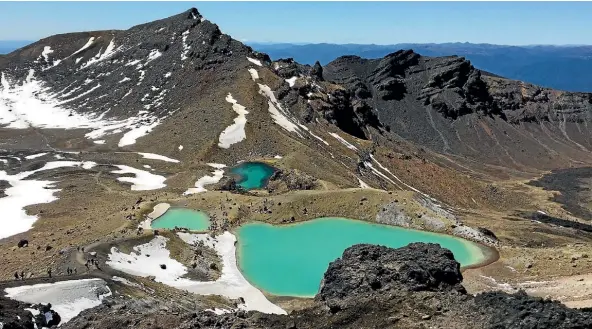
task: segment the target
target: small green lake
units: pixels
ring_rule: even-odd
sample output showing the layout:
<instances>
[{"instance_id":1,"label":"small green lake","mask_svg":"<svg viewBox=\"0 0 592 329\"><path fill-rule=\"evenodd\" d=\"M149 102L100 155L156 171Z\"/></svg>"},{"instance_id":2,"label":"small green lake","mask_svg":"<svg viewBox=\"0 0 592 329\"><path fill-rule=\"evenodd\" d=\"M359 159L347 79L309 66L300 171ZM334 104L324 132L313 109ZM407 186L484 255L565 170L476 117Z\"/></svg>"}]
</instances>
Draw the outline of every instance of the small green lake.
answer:
<instances>
[{"instance_id":1,"label":"small green lake","mask_svg":"<svg viewBox=\"0 0 592 329\"><path fill-rule=\"evenodd\" d=\"M241 177L237 180L237 184L241 187L246 190L263 188L267 183L269 179L273 174L275 170L273 167L261 162L244 162L230 169L230 172Z\"/></svg>"},{"instance_id":2,"label":"small green lake","mask_svg":"<svg viewBox=\"0 0 592 329\"><path fill-rule=\"evenodd\" d=\"M323 218L296 224L275 226L264 223L251 223L238 228L238 263L245 278L255 286L271 294L282 296L312 297L317 293L323 276L330 262L340 257L345 249L355 244L362 243L376 244L395 248L402 247L413 242L428 242L437 243L453 252L455 259L465 266L482 262L486 258L480 246L467 240L439 234L340 218Z\"/></svg>"},{"instance_id":3,"label":"small green lake","mask_svg":"<svg viewBox=\"0 0 592 329\"><path fill-rule=\"evenodd\" d=\"M176 227L181 227L197 231L204 231L208 229L210 222L208 214L202 211L182 208L170 208L161 216L156 219L150 224L153 229L173 229Z\"/></svg>"}]
</instances>

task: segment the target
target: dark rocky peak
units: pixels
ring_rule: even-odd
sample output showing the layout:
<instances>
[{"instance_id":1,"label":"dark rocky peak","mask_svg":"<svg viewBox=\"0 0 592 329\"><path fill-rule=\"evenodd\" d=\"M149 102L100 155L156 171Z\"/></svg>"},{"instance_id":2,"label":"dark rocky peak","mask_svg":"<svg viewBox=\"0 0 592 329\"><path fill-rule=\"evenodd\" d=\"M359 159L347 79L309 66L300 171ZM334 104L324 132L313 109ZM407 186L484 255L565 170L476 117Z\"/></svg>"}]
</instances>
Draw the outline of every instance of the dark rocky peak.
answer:
<instances>
[{"instance_id":1,"label":"dark rocky peak","mask_svg":"<svg viewBox=\"0 0 592 329\"><path fill-rule=\"evenodd\" d=\"M461 284L463 278L460 269L460 264L455 260L451 251L443 248L436 244L413 243L405 247L397 249L393 249L382 246L363 244L352 246L344 251L343 256L330 264L324 276L319 293L316 299L325 303L334 311L347 307L348 302L356 303L361 302L375 294L397 294L403 291L446 291L453 290L461 292L465 291Z\"/></svg>"},{"instance_id":2,"label":"dark rocky peak","mask_svg":"<svg viewBox=\"0 0 592 329\"><path fill-rule=\"evenodd\" d=\"M289 79L295 76L304 76L308 74L311 68L310 65L303 65L298 63L292 58L287 58L285 59L280 59L272 63L272 68L276 74L285 79Z\"/></svg>"},{"instance_id":3,"label":"dark rocky peak","mask_svg":"<svg viewBox=\"0 0 592 329\"><path fill-rule=\"evenodd\" d=\"M311 67L310 75L313 79L321 81L323 80L323 69L319 61L316 61L312 68Z\"/></svg>"},{"instance_id":4,"label":"dark rocky peak","mask_svg":"<svg viewBox=\"0 0 592 329\"><path fill-rule=\"evenodd\" d=\"M382 58L372 74L376 79L383 79L388 77L403 78L405 75L405 71L411 67L417 65L421 56L412 50L399 50L399 51L389 54L383 58Z\"/></svg>"}]
</instances>

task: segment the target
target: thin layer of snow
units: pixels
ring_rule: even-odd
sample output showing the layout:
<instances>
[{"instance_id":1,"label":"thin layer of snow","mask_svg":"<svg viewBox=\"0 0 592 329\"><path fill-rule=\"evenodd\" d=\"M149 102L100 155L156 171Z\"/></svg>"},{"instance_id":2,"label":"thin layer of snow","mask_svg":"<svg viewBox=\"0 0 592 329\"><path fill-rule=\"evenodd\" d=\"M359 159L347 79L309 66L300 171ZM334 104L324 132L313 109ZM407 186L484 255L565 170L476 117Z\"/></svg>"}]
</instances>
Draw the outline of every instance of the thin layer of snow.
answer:
<instances>
[{"instance_id":1,"label":"thin layer of snow","mask_svg":"<svg viewBox=\"0 0 592 329\"><path fill-rule=\"evenodd\" d=\"M105 144L105 140L94 140L93 143L98 144L100 145Z\"/></svg>"},{"instance_id":2,"label":"thin layer of snow","mask_svg":"<svg viewBox=\"0 0 592 329\"><path fill-rule=\"evenodd\" d=\"M355 146L348 142L340 136L338 134L334 133L328 133L335 138L348 148L355 151L359 150Z\"/></svg>"},{"instance_id":3,"label":"thin layer of snow","mask_svg":"<svg viewBox=\"0 0 592 329\"><path fill-rule=\"evenodd\" d=\"M371 187L360 179L359 177L358 179L360 186L360 188L366 189L370 189Z\"/></svg>"},{"instance_id":4,"label":"thin layer of snow","mask_svg":"<svg viewBox=\"0 0 592 329\"><path fill-rule=\"evenodd\" d=\"M292 78L286 79L284 80L290 85L288 86L293 87L295 83L298 78L297 76L293 76Z\"/></svg>"},{"instance_id":5,"label":"thin layer of snow","mask_svg":"<svg viewBox=\"0 0 592 329\"><path fill-rule=\"evenodd\" d=\"M9 288L4 289L8 298L20 301L34 304L39 303L51 303L52 307L61 317L61 324L66 323L83 311L87 309L95 307L101 304L103 299L112 294L105 280L93 278L94 279L86 279L62 281L51 283L47 283Z\"/></svg>"},{"instance_id":6,"label":"thin layer of snow","mask_svg":"<svg viewBox=\"0 0 592 329\"><path fill-rule=\"evenodd\" d=\"M208 190L204 187L207 185L215 184L219 182L223 176L224 172L223 168L227 167L222 164L207 164L217 170L212 172L212 176L206 175L198 179L195 184L195 187L189 189L182 194L189 195L205 192Z\"/></svg>"},{"instance_id":7,"label":"thin layer of snow","mask_svg":"<svg viewBox=\"0 0 592 329\"><path fill-rule=\"evenodd\" d=\"M222 132L219 137L218 147L227 149L232 145L242 141L242 140L246 139L245 127L247 120L245 115L249 113L244 106L240 105L232 96L230 93L226 96L226 101L232 104L232 109L238 116L234 119L234 123L226 128Z\"/></svg>"},{"instance_id":8,"label":"thin layer of snow","mask_svg":"<svg viewBox=\"0 0 592 329\"><path fill-rule=\"evenodd\" d=\"M44 156L45 155L49 153L45 152L44 153L40 153L34 154L27 156L25 156L25 159L33 159Z\"/></svg>"},{"instance_id":9,"label":"thin layer of snow","mask_svg":"<svg viewBox=\"0 0 592 329\"><path fill-rule=\"evenodd\" d=\"M253 310L265 313L280 314L287 314L283 309L272 303L264 296L262 292L253 286L244 278L237 265L236 254L236 237L228 231L212 239L209 234L200 234L178 233L179 237L188 244L194 244L201 241L207 246L213 248L222 260L222 272L219 279L215 281L205 282L198 282L184 278L179 278L170 284L176 287L196 294L205 295L221 295L232 299L236 299L242 297L246 302L240 307L247 311Z\"/></svg>"},{"instance_id":10,"label":"thin layer of snow","mask_svg":"<svg viewBox=\"0 0 592 329\"><path fill-rule=\"evenodd\" d=\"M124 77L123 79L118 82L119 83L123 83L127 81L129 81L132 79L128 77Z\"/></svg>"},{"instance_id":11,"label":"thin layer of snow","mask_svg":"<svg viewBox=\"0 0 592 329\"><path fill-rule=\"evenodd\" d=\"M0 162L4 163L5 164L9 163L8 162L8 160L6 159L1 159L0 157Z\"/></svg>"},{"instance_id":12,"label":"thin layer of snow","mask_svg":"<svg viewBox=\"0 0 592 329\"><path fill-rule=\"evenodd\" d=\"M3 213L0 223L2 223L2 230L0 230L0 239L24 232L28 231L39 218L35 215L27 215L24 208L30 205L45 203L49 203L58 199L53 193L61 190L53 187L56 182L45 180L26 180L26 178L38 172L65 167L70 167L79 166L85 169L89 169L97 164L93 162L57 161L46 163L43 167L32 171L23 172L13 175L6 174L6 171L0 171L0 180L6 180L11 186L5 189L5 197L0 198L0 207Z\"/></svg>"},{"instance_id":13,"label":"thin layer of snow","mask_svg":"<svg viewBox=\"0 0 592 329\"><path fill-rule=\"evenodd\" d=\"M172 76L172 72L168 72L163 76L166 78L168 78Z\"/></svg>"},{"instance_id":14,"label":"thin layer of snow","mask_svg":"<svg viewBox=\"0 0 592 329\"><path fill-rule=\"evenodd\" d=\"M169 162L175 163L179 163L181 161L174 159L161 155L150 153L136 152L139 154L144 158L149 159L159 160Z\"/></svg>"},{"instance_id":15,"label":"thin layer of snow","mask_svg":"<svg viewBox=\"0 0 592 329\"><path fill-rule=\"evenodd\" d=\"M249 68L248 71L250 74L253 81L257 81L255 80L259 79L259 76L257 70L252 68Z\"/></svg>"},{"instance_id":16,"label":"thin layer of snow","mask_svg":"<svg viewBox=\"0 0 592 329\"><path fill-rule=\"evenodd\" d=\"M136 177L130 177L126 176L117 178L118 181L131 183L131 190L139 191L140 190L151 190L158 189L166 187L166 184L164 184L166 177L158 175L142 170L131 167L124 165L115 165L120 169L111 172L117 174L132 174Z\"/></svg>"},{"instance_id":17,"label":"thin layer of snow","mask_svg":"<svg viewBox=\"0 0 592 329\"><path fill-rule=\"evenodd\" d=\"M69 56L70 57L71 57L83 51L92 45L95 39L95 37L90 37L90 38L84 46ZM77 62L79 61L78 59Z\"/></svg>"},{"instance_id":18,"label":"thin layer of snow","mask_svg":"<svg viewBox=\"0 0 592 329\"><path fill-rule=\"evenodd\" d=\"M247 57L246 57L248 61L258 66L262 66L262 63L258 60L253 58Z\"/></svg>"},{"instance_id":19,"label":"thin layer of snow","mask_svg":"<svg viewBox=\"0 0 592 329\"><path fill-rule=\"evenodd\" d=\"M259 93L264 96L268 99L268 110L271 116L275 123L279 125L286 130L290 132L296 132L301 138L302 136L299 131L299 126L294 123L288 118L288 114L281 106L277 101L273 92L269 86L261 84L258 84L259 88Z\"/></svg>"}]
</instances>

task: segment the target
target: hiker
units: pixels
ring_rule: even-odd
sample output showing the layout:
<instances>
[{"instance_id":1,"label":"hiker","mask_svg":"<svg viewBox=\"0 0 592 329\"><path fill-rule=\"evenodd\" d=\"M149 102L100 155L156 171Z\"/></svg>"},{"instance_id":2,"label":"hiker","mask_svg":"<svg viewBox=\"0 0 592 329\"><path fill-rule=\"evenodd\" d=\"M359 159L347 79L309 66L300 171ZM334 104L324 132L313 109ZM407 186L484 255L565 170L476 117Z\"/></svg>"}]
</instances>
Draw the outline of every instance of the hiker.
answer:
<instances>
[{"instance_id":1,"label":"hiker","mask_svg":"<svg viewBox=\"0 0 592 329\"><path fill-rule=\"evenodd\" d=\"M19 280L19 276L18 271L14 273L14 276L16 280Z\"/></svg>"},{"instance_id":2,"label":"hiker","mask_svg":"<svg viewBox=\"0 0 592 329\"><path fill-rule=\"evenodd\" d=\"M85 250L83 246L81 249L81 250L84 254L84 250Z\"/></svg>"},{"instance_id":3,"label":"hiker","mask_svg":"<svg viewBox=\"0 0 592 329\"><path fill-rule=\"evenodd\" d=\"M21 271L20 276L22 281L23 279L24 281L24 271Z\"/></svg>"},{"instance_id":4,"label":"hiker","mask_svg":"<svg viewBox=\"0 0 592 329\"><path fill-rule=\"evenodd\" d=\"M50 279L51 277L52 279L52 272L51 268L48 268L47 273Z\"/></svg>"},{"instance_id":5,"label":"hiker","mask_svg":"<svg viewBox=\"0 0 592 329\"><path fill-rule=\"evenodd\" d=\"M80 252L80 246L77 246L77 251Z\"/></svg>"},{"instance_id":6,"label":"hiker","mask_svg":"<svg viewBox=\"0 0 592 329\"><path fill-rule=\"evenodd\" d=\"M74 273L76 276L77 272L77 268L74 268Z\"/></svg>"},{"instance_id":7,"label":"hiker","mask_svg":"<svg viewBox=\"0 0 592 329\"><path fill-rule=\"evenodd\" d=\"M71 268L67 267L67 275L70 275L70 269Z\"/></svg>"}]
</instances>

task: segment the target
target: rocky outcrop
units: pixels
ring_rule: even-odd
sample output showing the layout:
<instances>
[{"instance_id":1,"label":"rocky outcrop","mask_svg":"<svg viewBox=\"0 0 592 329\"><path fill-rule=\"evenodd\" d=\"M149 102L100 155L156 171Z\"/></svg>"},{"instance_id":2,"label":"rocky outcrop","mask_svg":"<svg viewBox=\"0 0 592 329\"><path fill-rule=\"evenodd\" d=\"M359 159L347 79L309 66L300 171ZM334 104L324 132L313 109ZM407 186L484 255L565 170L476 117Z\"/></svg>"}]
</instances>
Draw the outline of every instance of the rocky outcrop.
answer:
<instances>
[{"instance_id":1,"label":"rocky outcrop","mask_svg":"<svg viewBox=\"0 0 592 329\"><path fill-rule=\"evenodd\" d=\"M52 309L51 304L43 305L44 304L32 305L4 297L0 296L0 329L22 329L45 328L53 328L61 323L61 318L59 314ZM35 315L29 310L34 310L36 315Z\"/></svg>"},{"instance_id":2,"label":"rocky outcrop","mask_svg":"<svg viewBox=\"0 0 592 329\"><path fill-rule=\"evenodd\" d=\"M289 169L285 170L276 170L269 180L268 187L275 190L284 187L289 190L311 190L317 188L317 180L316 178L296 169Z\"/></svg>"},{"instance_id":3,"label":"rocky outcrop","mask_svg":"<svg viewBox=\"0 0 592 329\"><path fill-rule=\"evenodd\" d=\"M373 245L356 245L345 250L341 258L331 263L325 274L319 293L316 299L328 306L332 313L376 298L376 295L390 295L399 293L403 290L412 291L435 291L446 292L452 290L464 293L464 288L459 284L463 281L459 263L455 261L452 252L435 244L413 243L404 248L396 249Z\"/></svg>"}]
</instances>

